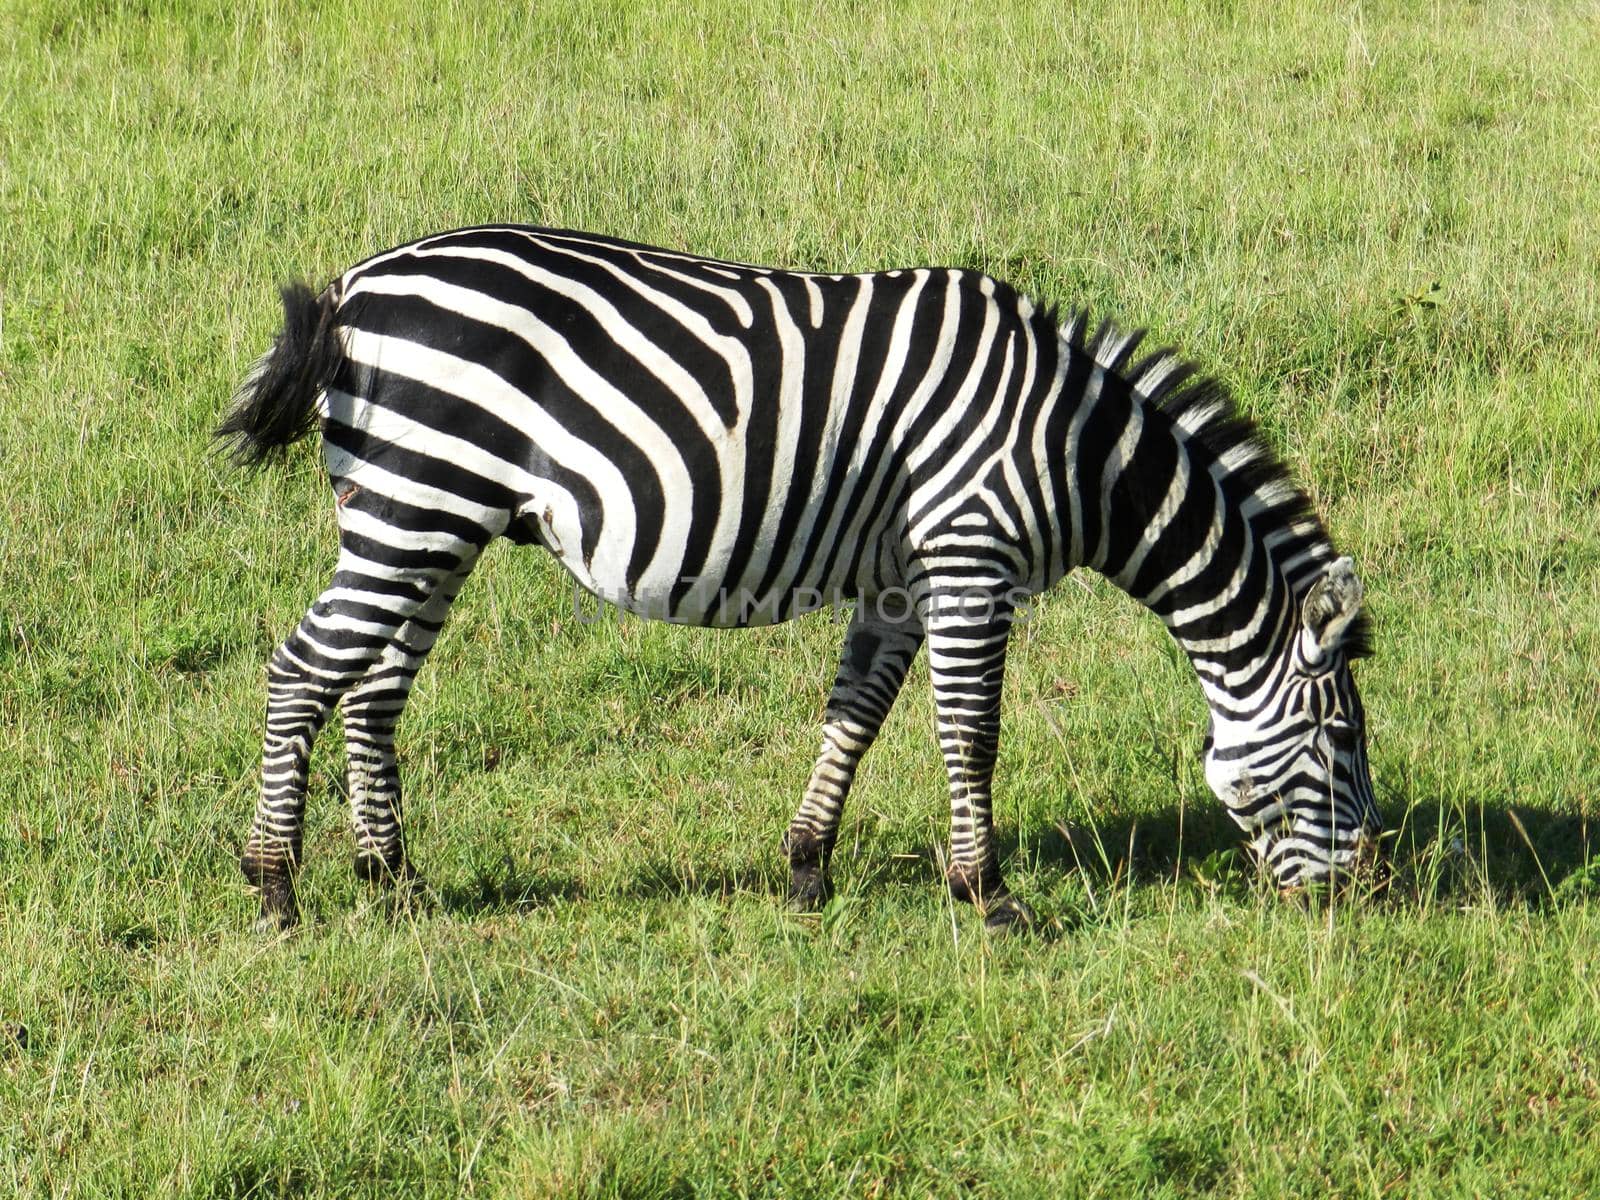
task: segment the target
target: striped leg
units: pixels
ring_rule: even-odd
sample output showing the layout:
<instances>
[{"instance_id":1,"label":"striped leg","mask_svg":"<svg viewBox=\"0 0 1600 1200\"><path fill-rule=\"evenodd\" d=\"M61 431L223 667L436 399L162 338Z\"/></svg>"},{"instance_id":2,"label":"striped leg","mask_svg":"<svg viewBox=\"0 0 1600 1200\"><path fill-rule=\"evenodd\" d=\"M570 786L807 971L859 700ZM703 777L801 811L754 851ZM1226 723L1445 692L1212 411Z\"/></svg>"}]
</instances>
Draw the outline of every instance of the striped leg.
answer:
<instances>
[{"instance_id":1,"label":"striped leg","mask_svg":"<svg viewBox=\"0 0 1600 1200\"><path fill-rule=\"evenodd\" d=\"M843 808L859 762L873 742L900 689L923 636L920 624L907 605L903 619L876 611L886 606L861 601L846 633L839 670L827 704L821 749L802 800L781 843L791 868L790 905L801 910L813 910L825 900L828 890L827 871Z\"/></svg>"},{"instance_id":2,"label":"striped leg","mask_svg":"<svg viewBox=\"0 0 1600 1200\"><path fill-rule=\"evenodd\" d=\"M951 801L951 857L946 879L955 898L973 903L994 931L1033 921L1028 907L1011 894L1002 877L993 844L991 780L997 756L1003 671L1013 608L1000 594L975 587L960 593L936 592L925 602L931 679L934 695L939 739L949 778Z\"/></svg>"},{"instance_id":3,"label":"striped leg","mask_svg":"<svg viewBox=\"0 0 1600 1200\"><path fill-rule=\"evenodd\" d=\"M395 730L415 679L434 644L453 601L474 565L475 558L464 561L454 574L437 585L424 604L391 639L364 678L343 697L342 706L347 762L347 781L356 846L354 864L356 875L371 882L392 882L412 879L415 874L406 856L401 809L401 789L394 743Z\"/></svg>"},{"instance_id":4,"label":"striped leg","mask_svg":"<svg viewBox=\"0 0 1600 1200\"><path fill-rule=\"evenodd\" d=\"M241 859L241 870L262 893L258 929L286 928L297 920L293 878L300 860L308 762L314 738L344 693L368 677L407 624L426 610L433 595L458 587L478 548L462 545L456 553L434 550L424 555L396 556L428 561L429 565L389 566L358 555L347 542L330 586L311 607L294 633L277 650L268 666L268 701L260 799ZM359 705L356 724L361 732L369 726Z\"/></svg>"}]
</instances>

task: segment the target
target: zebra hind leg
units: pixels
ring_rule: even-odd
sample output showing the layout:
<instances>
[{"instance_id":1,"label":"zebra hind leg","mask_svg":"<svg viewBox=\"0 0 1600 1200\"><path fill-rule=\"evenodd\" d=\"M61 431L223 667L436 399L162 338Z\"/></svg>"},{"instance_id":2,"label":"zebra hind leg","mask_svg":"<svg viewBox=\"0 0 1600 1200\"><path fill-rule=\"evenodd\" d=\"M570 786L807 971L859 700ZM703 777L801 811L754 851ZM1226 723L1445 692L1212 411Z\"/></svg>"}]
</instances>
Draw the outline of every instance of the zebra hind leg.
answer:
<instances>
[{"instance_id":1,"label":"zebra hind leg","mask_svg":"<svg viewBox=\"0 0 1600 1200\"><path fill-rule=\"evenodd\" d=\"M436 641L450 607L474 565L469 559L432 591L424 605L395 633L362 680L343 697L342 706L347 766L347 785L355 844L353 867L357 877L373 885L388 887L399 885L409 899L421 882L406 852L399 771L395 750L395 730L416 677Z\"/></svg>"},{"instance_id":2,"label":"zebra hind leg","mask_svg":"<svg viewBox=\"0 0 1600 1200\"><path fill-rule=\"evenodd\" d=\"M828 869L844 803L861 759L871 745L899 691L923 637L919 623L909 610L904 617L888 618L874 610L882 606L861 601L846 633L839 671L827 704L821 748L803 797L780 846L792 870L788 905L798 911L814 911L825 903L830 891Z\"/></svg>"},{"instance_id":3,"label":"zebra hind leg","mask_svg":"<svg viewBox=\"0 0 1600 1200\"><path fill-rule=\"evenodd\" d=\"M388 568L346 550L329 587L310 608L292 635L277 649L268 666L268 697L260 796L240 862L243 873L261 894L257 930L270 931L290 928L299 919L294 880L300 865L309 756L315 737L343 696L372 674L401 630L451 581L476 550L464 547L462 553L429 555L429 565ZM369 726L368 710L357 706L358 741ZM376 759L392 756L392 730L387 745L381 737ZM379 856L393 852L380 843ZM393 721L377 721L380 730Z\"/></svg>"}]
</instances>

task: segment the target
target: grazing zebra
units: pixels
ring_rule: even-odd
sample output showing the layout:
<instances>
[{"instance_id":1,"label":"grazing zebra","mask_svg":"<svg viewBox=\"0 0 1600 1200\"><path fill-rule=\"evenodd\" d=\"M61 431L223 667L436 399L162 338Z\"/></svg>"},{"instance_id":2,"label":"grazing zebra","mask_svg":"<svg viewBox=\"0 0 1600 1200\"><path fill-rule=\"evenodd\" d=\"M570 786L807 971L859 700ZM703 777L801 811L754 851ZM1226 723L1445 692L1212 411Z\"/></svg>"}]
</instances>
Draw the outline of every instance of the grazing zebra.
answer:
<instances>
[{"instance_id":1,"label":"grazing zebra","mask_svg":"<svg viewBox=\"0 0 1600 1200\"><path fill-rule=\"evenodd\" d=\"M377 881L408 877L393 734L410 688L477 557L497 535L548 549L586 590L636 615L707 626L767 625L826 604L854 602L814 769L783 841L797 907L821 902L845 796L921 645L926 644L953 812L947 885L997 929L1032 918L1004 881L992 841L991 796L1006 640L1018 605L1078 565L1099 571L1159 615L1189 655L1210 708L1205 778L1282 886L1346 876L1366 857L1379 831L1350 659L1365 649L1361 585L1279 463L1218 389L1166 351L1133 362L1140 335L1058 318L999 281L965 269L908 269L850 276L789 272L700 258L585 233L495 225L448 232L393 249L353 267L316 296L302 284L283 289L285 324L217 431L242 464L258 465L320 423L341 540L333 581L270 660L262 790L241 867L260 892L263 927L292 924L310 744L333 707L342 702L358 874Z\"/></svg>"}]
</instances>

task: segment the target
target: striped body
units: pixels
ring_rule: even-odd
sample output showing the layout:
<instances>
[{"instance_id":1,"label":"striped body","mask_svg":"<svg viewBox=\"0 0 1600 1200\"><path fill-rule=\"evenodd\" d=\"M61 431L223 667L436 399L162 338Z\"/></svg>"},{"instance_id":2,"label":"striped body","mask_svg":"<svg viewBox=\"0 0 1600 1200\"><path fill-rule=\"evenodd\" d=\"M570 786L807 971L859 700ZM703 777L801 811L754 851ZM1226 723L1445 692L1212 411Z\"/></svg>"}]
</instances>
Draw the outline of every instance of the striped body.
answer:
<instances>
[{"instance_id":1,"label":"striped body","mask_svg":"<svg viewBox=\"0 0 1600 1200\"><path fill-rule=\"evenodd\" d=\"M480 550L498 535L546 547L586 590L640 616L721 627L772 623L821 606L856 602L816 767L786 839L798 901L819 900L845 794L921 643L927 642L952 801L951 886L1001 924L1027 917L1003 884L991 845L989 795L1006 639L1015 607L1077 565L1098 569L1161 616L1191 657L1213 713L1206 776L1286 884L1348 868L1376 831L1357 699L1347 666L1361 588L1279 466L1216 390L1168 354L1130 364L1138 338L1104 327L1091 338L997 281L967 270L919 269L860 275L809 275L707 260L584 234L494 226L437 235L354 266L317 299L286 297L286 334L258 367L224 429L249 461L294 438L315 406L337 503L343 551L333 584L273 659L263 791L244 864L279 919L298 851L308 745L333 705L343 701L360 861L377 876L405 871L391 735L411 682Z\"/></svg>"},{"instance_id":2,"label":"striped body","mask_svg":"<svg viewBox=\"0 0 1600 1200\"><path fill-rule=\"evenodd\" d=\"M326 412L330 472L360 484L377 468L389 493L431 479L426 465L387 469L396 453L449 438L451 460L497 485L491 503L456 507L487 538L504 532L546 545L585 588L631 613L701 625L744 625L784 619L809 605L906 586L908 562L953 505L977 501L984 517L1001 510L1028 584L1036 591L1058 578L1065 564L1030 552L1055 541L1038 528L1043 512L1010 496L974 494L970 476L1044 448L1019 406L1026 397L1042 412L1036 371L1055 371L1054 333L1038 348L1032 306L985 277L962 271L922 270L836 277L766 271L577 237L515 230L474 230L436 238L364 263L341 279L349 369L328 394ZM443 502L418 488L419 505Z\"/></svg>"}]
</instances>

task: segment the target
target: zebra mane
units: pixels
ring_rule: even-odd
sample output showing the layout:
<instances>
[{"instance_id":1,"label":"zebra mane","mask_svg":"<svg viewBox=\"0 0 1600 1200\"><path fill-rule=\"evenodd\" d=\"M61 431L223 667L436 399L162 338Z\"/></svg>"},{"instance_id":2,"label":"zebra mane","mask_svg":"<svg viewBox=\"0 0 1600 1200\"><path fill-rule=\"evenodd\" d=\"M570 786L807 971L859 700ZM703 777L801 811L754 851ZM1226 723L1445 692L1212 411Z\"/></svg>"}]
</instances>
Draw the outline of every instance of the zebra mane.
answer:
<instances>
[{"instance_id":1,"label":"zebra mane","mask_svg":"<svg viewBox=\"0 0 1600 1200\"><path fill-rule=\"evenodd\" d=\"M1182 432L1184 439L1223 466L1227 478L1243 492L1254 492L1267 503L1275 528L1301 527L1310 531L1331 560L1336 554L1319 513L1253 419L1243 414L1222 382L1204 373L1167 346L1133 360L1146 332L1143 328L1124 331L1109 319L1102 319L1090 335L1089 312L1079 309L1059 326L1059 337L1069 348L1083 353L1108 372L1123 380L1142 401L1166 415ZM1365 657L1372 653L1371 623L1364 612L1347 629L1342 645L1347 658Z\"/></svg>"}]
</instances>

